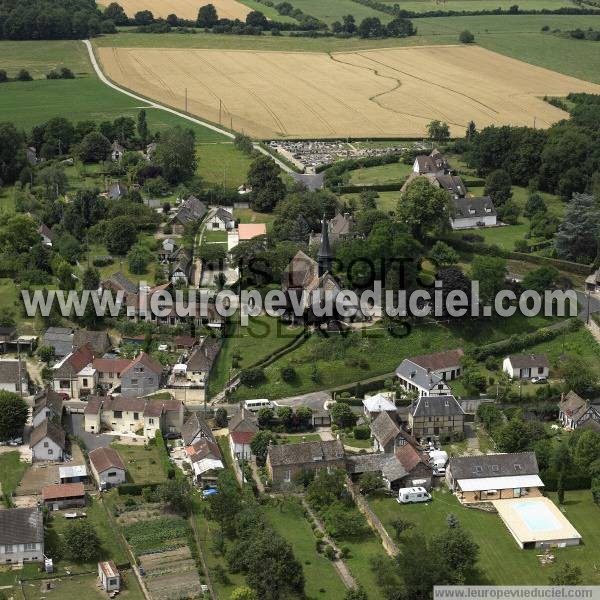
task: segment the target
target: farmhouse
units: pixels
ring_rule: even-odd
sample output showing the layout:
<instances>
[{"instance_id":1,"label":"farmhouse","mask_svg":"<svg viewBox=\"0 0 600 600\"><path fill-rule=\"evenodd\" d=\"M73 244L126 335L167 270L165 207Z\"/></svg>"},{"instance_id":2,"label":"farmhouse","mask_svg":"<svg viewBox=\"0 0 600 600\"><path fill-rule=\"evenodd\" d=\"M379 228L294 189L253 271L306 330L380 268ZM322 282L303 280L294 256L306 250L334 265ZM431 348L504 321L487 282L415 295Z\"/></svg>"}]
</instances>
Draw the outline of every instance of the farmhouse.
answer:
<instances>
[{"instance_id":1,"label":"farmhouse","mask_svg":"<svg viewBox=\"0 0 600 600\"><path fill-rule=\"evenodd\" d=\"M59 394L48 388L41 395L36 398L32 413L32 427L35 428L41 424L44 420L51 420L60 423L63 411L63 399Z\"/></svg>"},{"instance_id":2,"label":"farmhouse","mask_svg":"<svg viewBox=\"0 0 600 600\"><path fill-rule=\"evenodd\" d=\"M409 360L417 365L434 373L440 377L445 381L450 381L461 375L461 360L464 355L464 351L460 348L451 350L433 353L411 357Z\"/></svg>"},{"instance_id":3,"label":"farmhouse","mask_svg":"<svg viewBox=\"0 0 600 600\"><path fill-rule=\"evenodd\" d=\"M438 174L445 174L449 173L451 168L449 163L445 157L435 148L429 155L421 155L416 157L413 166L413 172L419 175L423 175L431 173Z\"/></svg>"},{"instance_id":4,"label":"farmhouse","mask_svg":"<svg viewBox=\"0 0 600 600\"><path fill-rule=\"evenodd\" d=\"M33 429L30 435L30 447L32 451L32 457L34 461L63 461L64 453L66 446L66 436L65 432L60 425L45 419L42 423Z\"/></svg>"},{"instance_id":5,"label":"farmhouse","mask_svg":"<svg viewBox=\"0 0 600 600\"><path fill-rule=\"evenodd\" d=\"M451 200L451 212L450 221L452 229L456 230L479 227L488 227L497 225L497 213L492 200L487 196L482 197L453 197Z\"/></svg>"},{"instance_id":6,"label":"farmhouse","mask_svg":"<svg viewBox=\"0 0 600 600\"><path fill-rule=\"evenodd\" d=\"M10 342L14 342L16 335L16 327L12 326L0 326L0 352L5 353Z\"/></svg>"},{"instance_id":7,"label":"farmhouse","mask_svg":"<svg viewBox=\"0 0 600 600\"><path fill-rule=\"evenodd\" d=\"M20 394L20 395L28 393L28 386L27 369L25 361L13 360L0 360L0 390L7 391Z\"/></svg>"},{"instance_id":8,"label":"farmhouse","mask_svg":"<svg viewBox=\"0 0 600 600\"><path fill-rule=\"evenodd\" d=\"M170 277L171 282L175 285L180 284L188 285L189 281L190 270L192 262L192 254L190 250L184 248L180 248L175 259L172 269Z\"/></svg>"},{"instance_id":9,"label":"farmhouse","mask_svg":"<svg viewBox=\"0 0 600 600\"><path fill-rule=\"evenodd\" d=\"M253 413L242 407L239 411L232 416L228 426L230 447L233 458L237 460L249 460L252 455L250 444L253 436L258 430L257 419Z\"/></svg>"},{"instance_id":10,"label":"farmhouse","mask_svg":"<svg viewBox=\"0 0 600 600\"><path fill-rule=\"evenodd\" d=\"M318 441L270 446L267 454L266 467L274 487L280 487L291 482L295 474L301 471L315 471L334 468L346 469L344 446L340 440L332 440L330 441Z\"/></svg>"},{"instance_id":11,"label":"farmhouse","mask_svg":"<svg viewBox=\"0 0 600 600\"><path fill-rule=\"evenodd\" d=\"M53 367L53 389L57 392L65 394L74 399L79 399L88 395L95 388L97 381L97 374L92 365L94 357L94 353L90 345L86 344L70 353Z\"/></svg>"},{"instance_id":12,"label":"farmhouse","mask_svg":"<svg viewBox=\"0 0 600 600\"><path fill-rule=\"evenodd\" d=\"M417 392L420 397L425 396L448 395L452 392L442 376L428 368L422 366L416 363L411 359L405 359L397 368L395 372L401 385L408 391Z\"/></svg>"},{"instance_id":13,"label":"farmhouse","mask_svg":"<svg viewBox=\"0 0 600 600\"><path fill-rule=\"evenodd\" d=\"M106 331L94 331L83 329L76 329L73 333L73 349L76 349L86 345L90 346L95 356L100 356L109 351L112 345L109 337Z\"/></svg>"},{"instance_id":14,"label":"farmhouse","mask_svg":"<svg viewBox=\"0 0 600 600\"><path fill-rule=\"evenodd\" d=\"M564 428L571 430L580 428L589 428L600 432L600 407L589 403L589 401L582 398L573 391L571 391L561 396L561 400L558 404L559 410L559 420Z\"/></svg>"},{"instance_id":15,"label":"farmhouse","mask_svg":"<svg viewBox=\"0 0 600 600\"><path fill-rule=\"evenodd\" d=\"M115 272L106 280L101 283L102 289L111 291L115 294L122 292L125 298L130 295L136 294L138 291L138 286L132 282L121 272Z\"/></svg>"},{"instance_id":16,"label":"farmhouse","mask_svg":"<svg viewBox=\"0 0 600 600\"><path fill-rule=\"evenodd\" d=\"M446 481L450 490L464 503L542 495L540 490L544 485L539 476L539 469L534 451L521 453L493 454L475 456L451 457L446 470Z\"/></svg>"},{"instance_id":17,"label":"farmhouse","mask_svg":"<svg viewBox=\"0 0 600 600\"><path fill-rule=\"evenodd\" d=\"M211 429L208 425L205 420L201 418L197 412L192 412L191 414L185 422L181 430L181 434L184 445L187 446L191 445L203 438L214 440L214 437Z\"/></svg>"},{"instance_id":18,"label":"farmhouse","mask_svg":"<svg viewBox=\"0 0 600 600\"><path fill-rule=\"evenodd\" d=\"M413 436L418 439L424 438L429 441L442 434L462 434L464 430L465 413L455 397L451 395L444 396L424 396L411 403L408 417L409 427Z\"/></svg>"},{"instance_id":19,"label":"farmhouse","mask_svg":"<svg viewBox=\"0 0 600 600\"><path fill-rule=\"evenodd\" d=\"M42 503L50 510L55 511L73 507L82 507L86 505L86 495L83 483L66 483L46 486L42 488Z\"/></svg>"},{"instance_id":20,"label":"farmhouse","mask_svg":"<svg viewBox=\"0 0 600 600\"><path fill-rule=\"evenodd\" d=\"M43 561L44 555L44 528L42 511L37 508L13 508L0 511L0 563L7 564L21 564L26 562Z\"/></svg>"},{"instance_id":21,"label":"farmhouse","mask_svg":"<svg viewBox=\"0 0 600 600\"><path fill-rule=\"evenodd\" d=\"M376 395L364 398L362 402L364 415L371 421L375 419L383 412L387 412L393 417L395 417L397 410L394 402L382 394L378 394Z\"/></svg>"},{"instance_id":22,"label":"farmhouse","mask_svg":"<svg viewBox=\"0 0 600 600\"><path fill-rule=\"evenodd\" d=\"M124 464L120 456L116 450L112 448L99 448L92 450L89 454L89 460L92 473L98 485L99 489L107 489L118 485L126 481L126 472Z\"/></svg>"},{"instance_id":23,"label":"farmhouse","mask_svg":"<svg viewBox=\"0 0 600 600\"><path fill-rule=\"evenodd\" d=\"M511 379L528 379L535 376L540 377L548 377L549 373L549 363L546 354L523 354L519 355L514 355L506 357L503 362L503 371L507 373Z\"/></svg>"}]
</instances>

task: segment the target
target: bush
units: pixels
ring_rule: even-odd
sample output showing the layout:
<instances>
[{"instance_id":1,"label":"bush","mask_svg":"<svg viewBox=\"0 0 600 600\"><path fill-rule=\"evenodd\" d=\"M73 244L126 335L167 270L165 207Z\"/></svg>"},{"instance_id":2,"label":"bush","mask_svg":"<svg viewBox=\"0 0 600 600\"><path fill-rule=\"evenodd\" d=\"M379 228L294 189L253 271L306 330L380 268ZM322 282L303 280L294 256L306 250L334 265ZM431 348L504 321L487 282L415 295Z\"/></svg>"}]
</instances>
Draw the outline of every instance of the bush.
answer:
<instances>
[{"instance_id":1,"label":"bush","mask_svg":"<svg viewBox=\"0 0 600 600\"><path fill-rule=\"evenodd\" d=\"M18 81L32 81L32 77L29 72L25 69L21 69L18 73L16 79Z\"/></svg>"},{"instance_id":2,"label":"bush","mask_svg":"<svg viewBox=\"0 0 600 600\"><path fill-rule=\"evenodd\" d=\"M362 426L355 426L353 430L353 435L356 440L365 440L369 439L371 434L369 426L364 425Z\"/></svg>"},{"instance_id":3,"label":"bush","mask_svg":"<svg viewBox=\"0 0 600 600\"><path fill-rule=\"evenodd\" d=\"M281 369L281 376L284 382L288 383L292 383L296 380L297 376L295 369L291 366L286 366Z\"/></svg>"},{"instance_id":4,"label":"bush","mask_svg":"<svg viewBox=\"0 0 600 600\"><path fill-rule=\"evenodd\" d=\"M474 35L468 30L463 30L459 35L459 40L461 43L468 44L472 43L476 40L475 39Z\"/></svg>"},{"instance_id":5,"label":"bush","mask_svg":"<svg viewBox=\"0 0 600 600\"><path fill-rule=\"evenodd\" d=\"M333 546L329 545L329 544L325 546L324 553L326 557L330 560L335 560L336 557L336 553L333 547Z\"/></svg>"},{"instance_id":6,"label":"bush","mask_svg":"<svg viewBox=\"0 0 600 600\"><path fill-rule=\"evenodd\" d=\"M264 371L262 368L253 368L241 371L240 376L240 382L250 388L255 387L263 383L266 379Z\"/></svg>"},{"instance_id":7,"label":"bush","mask_svg":"<svg viewBox=\"0 0 600 600\"><path fill-rule=\"evenodd\" d=\"M114 259L110 256L97 256L99 257L95 257L92 261L93 266L97 267L101 267L108 266L114 264Z\"/></svg>"}]
</instances>

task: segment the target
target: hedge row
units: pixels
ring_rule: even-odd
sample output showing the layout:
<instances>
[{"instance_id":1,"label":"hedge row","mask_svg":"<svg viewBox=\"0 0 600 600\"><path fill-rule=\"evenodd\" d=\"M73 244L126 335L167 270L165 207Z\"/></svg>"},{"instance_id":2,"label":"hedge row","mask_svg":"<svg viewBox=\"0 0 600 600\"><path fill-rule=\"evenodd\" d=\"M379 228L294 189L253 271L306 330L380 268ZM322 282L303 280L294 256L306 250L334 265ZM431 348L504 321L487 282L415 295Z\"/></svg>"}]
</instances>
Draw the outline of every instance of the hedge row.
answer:
<instances>
[{"instance_id":1,"label":"hedge row","mask_svg":"<svg viewBox=\"0 0 600 600\"><path fill-rule=\"evenodd\" d=\"M155 435L154 441L157 448L162 467L164 472L170 480L175 477L175 470L169 459L169 454L161 431L159 429Z\"/></svg>"},{"instance_id":2,"label":"hedge row","mask_svg":"<svg viewBox=\"0 0 600 600\"><path fill-rule=\"evenodd\" d=\"M563 330L562 328L555 328L553 329L543 328L534 332L526 334L516 334L504 340L476 347L469 350L467 354L477 361L482 361L491 356L505 356L517 352L534 345L549 341L561 335ZM582 326L582 322L577 319L570 319L568 327L572 330L578 329Z\"/></svg>"},{"instance_id":3,"label":"hedge row","mask_svg":"<svg viewBox=\"0 0 600 600\"><path fill-rule=\"evenodd\" d=\"M591 479L589 476L578 474L567 474L564 478L564 490L571 490L590 489L591 485ZM540 477L544 483L546 492L547 491L557 492L558 484L559 474L555 471L549 469L544 471L540 472Z\"/></svg>"},{"instance_id":4,"label":"hedge row","mask_svg":"<svg viewBox=\"0 0 600 600\"><path fill-rule=\"evenodd\" d=\"M598 505L600 505L600 477L597 477L592 480L591 485L591 489L594 502Z\"/></svg>"},{"instance_id":5,"label":"hedge row","mask_svg":"<svg viewBox=\"0 0 600 600\"><path fill-rule=\"evenodd\" d=\"M118 486L118 495L125 495L140 496L144 488L149 488L153 490L157 489L161 484L160 482L150 482L152 483L139 484L129 483L125 483Z\"/></svg>"},{"instance_id":6,"label":"hedge row","mask_svg":"<svg viewBox=\"0 0 600 600\"><path fill-rule=\"evenodd\" d=\"M383 184L361 185L347 185L335 188L337 192L346 194L349 193L359 193L365 191L398 191L404 185L406 178L397 182Z\"/></svg>"}]
</instances>

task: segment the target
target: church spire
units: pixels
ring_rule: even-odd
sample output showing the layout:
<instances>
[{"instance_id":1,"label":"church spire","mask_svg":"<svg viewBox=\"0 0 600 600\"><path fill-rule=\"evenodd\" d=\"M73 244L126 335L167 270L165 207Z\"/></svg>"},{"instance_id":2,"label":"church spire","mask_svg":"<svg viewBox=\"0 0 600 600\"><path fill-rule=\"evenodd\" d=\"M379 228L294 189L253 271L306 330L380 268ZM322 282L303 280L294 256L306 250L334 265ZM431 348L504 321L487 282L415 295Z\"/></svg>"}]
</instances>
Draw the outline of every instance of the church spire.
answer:
<instances>
[{"instance_id":1,"label":"church spire","mask_svg":"<svg viewBox=\"0 0 600 600\"><path fill-rule=\"evenodd\" d=\"M327 272L331 272L333 255L330 247L328 231L328 221L323 214L321 238L321 242L317 257L318 259L318 273L320 277Z\"/></svg>"}]
</instances>

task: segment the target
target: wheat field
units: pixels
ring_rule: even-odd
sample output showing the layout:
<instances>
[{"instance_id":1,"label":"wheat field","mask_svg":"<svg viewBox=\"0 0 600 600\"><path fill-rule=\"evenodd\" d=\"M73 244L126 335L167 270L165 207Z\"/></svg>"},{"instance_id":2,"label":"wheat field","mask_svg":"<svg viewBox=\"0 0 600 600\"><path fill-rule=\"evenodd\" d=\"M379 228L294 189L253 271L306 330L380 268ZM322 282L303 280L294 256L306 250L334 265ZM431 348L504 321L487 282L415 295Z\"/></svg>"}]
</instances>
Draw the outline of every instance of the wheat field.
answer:
<instances>
[{"instance_id":1,"label":"wheat field","mask_svg":"<svg viewBox=\"0 0 600 600\"><path fill-rule=\"evenodd\" d=\"M452 135L463 135L468 121L473 120L479 128L490 125L526 125L544 128L566 117L566 113L543 101L543 96L563 96L571 92L600 93L600 86L515 60L475 46L433 46L332 53L317 53L184 49L98 48L99 57L107 75L115 82L176 109L184 109L187 89L187 110L192 114L259 138L400 137L425 136L427 124L435 118L450 124Z\"/></svg>"},{"instance_id":2,"label":"wheat field","mask_svg":"<svg viewBox=\"0 0 600 600\"><path fill-rule=\"evenodd\" d=\"M211 3L215 6L219 18L238 19L244 21L250 9L242 3L235 0L119 0L119 3L130 18L134 17L135 13L145 10L149 10L153 13L154 17L165 18L170 14L176 14L179 18L196 20L199 8L204 5ZM99 0L99 4L108 6L112 0Z\"/></svg>"}]
</instances>

